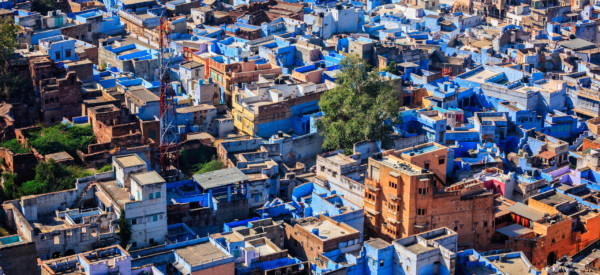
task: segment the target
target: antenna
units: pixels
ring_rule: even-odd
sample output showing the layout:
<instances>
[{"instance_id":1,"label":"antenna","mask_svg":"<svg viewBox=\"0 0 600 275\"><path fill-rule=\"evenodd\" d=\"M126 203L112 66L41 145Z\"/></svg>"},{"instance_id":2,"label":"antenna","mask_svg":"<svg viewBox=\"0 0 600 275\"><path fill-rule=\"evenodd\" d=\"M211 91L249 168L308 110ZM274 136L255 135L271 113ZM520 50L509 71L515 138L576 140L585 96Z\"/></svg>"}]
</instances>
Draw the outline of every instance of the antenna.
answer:
<instances>
[{"instance_id":1,"label":"antenna","mask_svg":"<svg viewBox=\"0 0 600 275\"><path fill-rule=\"evenodd\" d=\"M174 54L169 47L169 40L170 30L167 26L168 21L164 14L161 13L159 29L159 67L160 89L160 166L163 176L166 176L167 172L172 169L178 173L178 151L176 117L173 94L169 72L169 64Z\"/></svg>"}]
</instances>

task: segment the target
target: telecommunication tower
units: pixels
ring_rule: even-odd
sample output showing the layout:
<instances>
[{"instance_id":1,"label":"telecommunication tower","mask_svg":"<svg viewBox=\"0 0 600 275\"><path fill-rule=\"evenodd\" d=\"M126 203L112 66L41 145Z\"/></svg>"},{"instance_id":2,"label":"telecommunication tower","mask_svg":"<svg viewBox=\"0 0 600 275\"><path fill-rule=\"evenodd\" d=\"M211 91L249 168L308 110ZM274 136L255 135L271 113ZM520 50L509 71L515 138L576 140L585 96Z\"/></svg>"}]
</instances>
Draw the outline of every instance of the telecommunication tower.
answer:
<instances>
[{"instance_id":1,"label":"telecommunication tower","mask_svg":"<svg viewBox=\"0 0 600 275\"><path fill-rule=\"evenodd\" d=\"M159 67L160 89L160 144L159 148L160 154L160 167L164 177L171 170L178 171L178 147L175 106L173 98L173 90L171 84L169 72L169 64L173 57L174 52L169 49L169 38L171 30L168 26L168 21L164 15L160 17L159 34Z\"/></svg>"}]
</instances>

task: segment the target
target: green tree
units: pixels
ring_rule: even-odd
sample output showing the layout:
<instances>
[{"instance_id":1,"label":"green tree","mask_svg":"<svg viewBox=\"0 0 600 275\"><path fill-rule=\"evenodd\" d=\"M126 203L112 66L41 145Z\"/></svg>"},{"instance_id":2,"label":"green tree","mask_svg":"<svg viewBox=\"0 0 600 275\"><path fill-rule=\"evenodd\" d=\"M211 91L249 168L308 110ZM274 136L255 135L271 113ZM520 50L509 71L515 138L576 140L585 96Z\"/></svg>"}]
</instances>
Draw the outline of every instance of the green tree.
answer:
<instances>
[{"instance_id":1,"label":"green tree","mask_svg":"<svg viewBox=\"0 0 600 275\"><path fill-rule=\"evenodd\" d=\"M395 75L399 75L401 73L397 70L396 65L397 64L393 61L391 61L387 66L385 70L387 72L391 73Z\"/></svg>"},{"instance_id":2,"label":"green tree","mask_svg":"<svg viewBox=\"0 0 600 275\"><path fill-rule=\"evenodd\" d=\"M6 99L13 97L19 93L18 91L30 89L31 83L26 79L24 77L17 74L11 69L7 61L14 52L18 45L16 37L17 37L18 26L14 22L12 18L0 20L0 86L1 96Z\"/></svg>"},{"instance_id":3,"label":"green tree","mask_svg":"<svg viewBox=\"0 0 600 275\"><path fill-rule=\"evenodd\" d=\"M96 173L101 173L105 172L112 171L113 167L112 168L112 163L111 165L110 163L105 165L96 171L98 172Z\"/></svg>"},{"instance_id":4,"label":"green tree","mask_svg":"<svg viewBox=\"0 0 600 275\"><path fill-rule=\"evenodd\" d=\"M25 182L19 187L16 188L16 192L13 192L13 197L17 198L22 196L53 192L74 188L76 180L79 178L90 176L90 172L78 166L64 166L51 159L51 160L44 162L40 162L35 169L35 179Z\"/></svg>"},{"instance_id":5,"label":"green tree","mask_svg":"<svg viewBox=\"0 0 600 275\"><path fill-rule=\"evenodd\" d=\"M16 37L18 29L17 25L15 24L13 18L8 19L0 20L0 33L3 35L0 35L0 60L3 64L7 57L13 53L17 46L17 42Z\"/></svg>"},{"instance_id":6,"label":"green tree","mask_svg":"<svg viewBox=\"0 0 600 275\"><path fill-rule=\"evenodd\" d=\"M6 199L14 198L14 195L17 190L15 184L15 180L17 176L17 174L15 174L6 172L1 175L3 181L2 188L3 197L8 198Z\"/></svg>"},{"instance_id":7,"label":"green tree","mask_svg":"<svg viewBox=\"0 0 600 275\"><path fill-rule=\"evenodd\" d=\"M77 150L83 151L87 151L88 147L95 139L92 127L88 124L83 126L63 124L58 124L51 127L44 128L39 131L32 132L28 138L33 147L40 153L44 155L65 151L72 156L77 156Z\"/></svg>"},{"instance_id":8,"label":"green tree","mask_svg":"<svg viewBox=\"0 0 600 275\"><path fill-rule=\"evenodd\" d=\"M385 146L389 141L388 135L391 130L391 126L398 122L398 110L400 106L394 88L389 82L385 81L375 72L367 72L365 62L356 55L348 55L341 63L341 74L338 74L337 86L333 89L325 92L321 97L319 105L323 115L318 124L319 130L324 137L323 149L328 150L344 149L346 153L351 152L354 143L365 140L381 140Z\"/></svg>"},{"instance_id":9,"label":"green tree","mask_svg":"<svg viewBox=\"0 0 600 275\"><path fill-rule=\"evenodd\" d=\"M53 11L59 9L58 2L60 1L54 0L33 0L32 5L32 10L39 12L42 15L47 15L48 11Z\"/></svg>"},{"instance_id":10,"label":"green tree","mask_svg":"<svg viewBox=\"0 0 600 275\"><path fill-rule=\"evenodd\" d=\"M124 209L121 209L121 213L118 222L119 226L119 230L118 234L120 239L120 243L121 247L126 248L130 241L131 241L131 237L132 233L130 224L126 218Z\"/></svg>"},{"instance_id":11,"label":"green tree","mask_svg":"<svg viewBox=\"0 0 600 275\"><path fill-rule=\"evenodd\" d=\"M210 161L205 163L202 163L198 164L194 174L201 174L218 170L226 168L224 164L219 160L218 160L214 158Z\"/></svg>"},{"instance_id":12,"label":"green tree","mask_svg":"<svg viewBox=\"0 0 600 275\"><path fill-rule=\"evenodd\" d=\"M189 175L193 174L200 169L199 166L209 162L213 159L215 159L216 154L216 150L214 147L202 146L201 147L192 149L188 149L184 150L183 149L179 150L179 167L185 175Z\"/></svg>"},{"instance_id":13,"label":"green tree","mask_svg":"<svg viewBox=\"0 0 600 275\"><path fill-rule=\"evenodd\" d=\"M16 154L21 154L30 153L31 151L30 147L25 147L21 144L18 142L16 138L14 138L0 143L0 147L3 147L8 149L12 152Z\"/></svg>"}]
</instances>

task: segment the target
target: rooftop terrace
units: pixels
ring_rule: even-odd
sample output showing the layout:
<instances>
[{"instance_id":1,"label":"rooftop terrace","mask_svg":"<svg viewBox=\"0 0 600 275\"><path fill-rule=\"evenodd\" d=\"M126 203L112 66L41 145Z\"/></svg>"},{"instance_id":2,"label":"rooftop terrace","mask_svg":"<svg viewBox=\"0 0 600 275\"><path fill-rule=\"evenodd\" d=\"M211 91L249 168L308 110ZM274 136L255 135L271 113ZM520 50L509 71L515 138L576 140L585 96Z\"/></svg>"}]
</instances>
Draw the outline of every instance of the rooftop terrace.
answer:
<instances>
[{"instance_id":1,"label":"rooftop terrace","mask_svg":"<svg viewBox=\"0 0 600 275\"><path fill-rule=\"evenodd\" d=\"M434 151L440 149L444 148L442 147L432 143L421 146L417 146L400 151L398 153L410 155L411 156L415 155L419 155Z\"/></svg>"},{"instance_id":2,"label":"rooftop terrace","mask_svg":"<svg viewBox=\"0 0 600 275\"><path fill-rule=\"evenodd\" d=\"M344 236L348 234L355 233L348 230L342 227L329 220L318 220L314 218L312 219L306 219L299 221L299 225L307 231L320 238L324 240L333 239Z\"/></svg>"}]
</instances>

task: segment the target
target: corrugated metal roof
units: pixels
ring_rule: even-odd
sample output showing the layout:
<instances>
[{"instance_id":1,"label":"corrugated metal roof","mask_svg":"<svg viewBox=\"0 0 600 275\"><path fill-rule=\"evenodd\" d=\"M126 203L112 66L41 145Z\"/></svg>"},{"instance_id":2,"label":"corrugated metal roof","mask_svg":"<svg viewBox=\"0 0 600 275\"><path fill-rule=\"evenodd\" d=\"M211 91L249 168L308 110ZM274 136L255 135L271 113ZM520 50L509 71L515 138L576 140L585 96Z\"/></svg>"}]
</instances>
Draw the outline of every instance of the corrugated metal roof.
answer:
<instances>
[{"instance_id":1,"label":"corrugated metal roof","mask_svg":"<svg viewBox=\"0 0 600 275\"><path fill-rule=\"evenodd\" d=\"M544 217L546 213L543 212L522 203L517 203L507 208L507 210L518 215L526 218L533 221L536 221Z\"/></svg>"},{"instance_id":2,"label":"corrugated metal roof","mask_svg":"<svg viewBox=\"0 0 600 275\"><path fill-rule=\"evenodd\" d=\"M202 174L194 175L193 177L196 182L205 190L215 188L226 186L232 184L249 180L249 177L236 167L224 169Z\"/></svg>"},{"instance_id":3,"label":"corrugated metal roof","mask_svg":"<svg viewBox=\"0 0 600 275\"><path fill-rule=\"evenodd\" d=\"M507 236L512 238L520 236L533 232L534 231L526 227L522 226L518 224L514 224L498 229L496 229L496 232Z\"/></svg>"}]
</instances>

